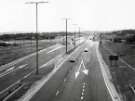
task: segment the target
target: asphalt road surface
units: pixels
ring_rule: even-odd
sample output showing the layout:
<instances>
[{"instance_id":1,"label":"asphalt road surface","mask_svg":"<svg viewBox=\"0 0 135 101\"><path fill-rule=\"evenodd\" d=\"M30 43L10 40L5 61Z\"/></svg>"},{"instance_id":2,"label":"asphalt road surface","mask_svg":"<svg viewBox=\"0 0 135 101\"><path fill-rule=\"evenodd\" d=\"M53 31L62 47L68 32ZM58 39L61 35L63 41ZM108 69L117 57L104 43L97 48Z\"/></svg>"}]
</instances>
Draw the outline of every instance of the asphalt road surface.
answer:
<instances>
[{"instance_id":1,"label":"asphalt road surface","mask_svg":"<svg viewBox=\"0 0 135 101\"><path fill-rule=\"evenodd\" d=\"M99 62L97 57L96 48L96 43L92 41L87 41L81 45L71 54L69 58L64 61L60 66L60 67L52 77L40 88L38 92L36 92L29 100L29 96L30 92L25 98L25 100L20 100L23 101L29 101L27 100L34 101L112 101L110 94L107 87L106 86L101 70ZM75 60L75 62L71 61L69 60Z\"/></svg>"},{"instance_id":2,"label":"asphalt road surface","mask_svg":"<svg viewBox=\"0 0 135 101\"><path fill-rule=\"evenodd\" d=\"M11 86L19 80L25 76L29 75L31 72L35 70L36 66L36 57L34 53L32 54L31 54L16 61L14 61L1 67L0 69L4 69L3 68L5 69L0 72L0 93L1 93L7 89L7 88ZM50 47L42 50L40 51L39 52L39 67L40 67L56 57L60 54L64 54L65 50L65 47L59 44L57 44L55 45Z\"/></svg>"}]
</instances>

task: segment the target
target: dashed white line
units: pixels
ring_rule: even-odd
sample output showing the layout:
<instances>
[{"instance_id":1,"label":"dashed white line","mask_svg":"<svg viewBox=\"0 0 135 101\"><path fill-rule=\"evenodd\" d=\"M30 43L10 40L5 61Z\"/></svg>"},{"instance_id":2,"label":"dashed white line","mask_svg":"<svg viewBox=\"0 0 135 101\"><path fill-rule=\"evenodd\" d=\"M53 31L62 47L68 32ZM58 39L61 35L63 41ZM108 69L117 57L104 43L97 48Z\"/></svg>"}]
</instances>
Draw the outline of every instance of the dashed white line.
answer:
<instances>
[{"instance_id":1,"label":"dashed white line","mask_svg":"<svg viewBox=\"0 0 135 101\"><path fill-rule=\"evenodd\" d=\"M48 52L46 53L48 54L61 48L65 46L58 46L60 47L56 47L56 48L51 50Z\"/></svg>"},{"instance_id":2,"label":"dashed white line","mask_svg":"<svg viewBox=\"0 0 135 101\"><path fill-rule=\"evenodd\" d=\"M86 90L83 88L82 91L83 92Z\"/></svg>"},{"instance_id":3,"label":"dashed white line","mask_svg":"<svg viewBox=\"0 0 135 101\"><path fill-rule=\"evenodd\" d=\"M34 84L32 88L31 86L31 90L30 88L18 101L28 101L40 90L43 85L45 85L48 80L53 77L53 76L61 67L63 63L64 65L64 62L68 60L73 54L77 52L80 48L78 48L72 53L70 53L72 54L63 59L63 61L56 67L58 68L56 68L44 78L40 81L36 82L35 86Z\"/></svg>"},{"instance_id":4,"label":"dashed white line","mask_svg":"<svg viewBox=\"0 0 135 101\"><path fill-rule=\"evenodd\" d=\"M23 68L29 64L25 64L18 67L18 68L22 69Z\"/></svg>"},{"instance_id":5,"label":"dashed white line","mask_svg":"<svg viewBox=\"0 0 135 101\"><path fill-rule=\"evenodd\" d=\"M66 82L66 78L64 78L64 82Z\"/></svg>"},{"instance_id":6,"label":"dashed white line","mask_svg":"<svg viewBox=\"0 0 135 101\"><path fill-rule=\"evenodd\" d=\"M84 94L84 92L82 92L82 97Z\"/></svg>"},{"instance_id":7,"label":"dashed white line","mask_svg":"<svg viewBox=\"0 0 135 101\"><path fill-rule=\"evenodd\" d=\"M20 69L25 68L23 67L27 66L27 64L25 64L18 67L19 68L12 66L14 67L12 67L8 69L4 72L0 74L0 78L7 75L8 74L17 70Z\"/></svg>"},{"instance_id":8,"label":"dashed white line","mask_svg":"<svg viewBox=\"0 0 135 101\"><path fill-rule=\"evenodd\" d=\"M85 97L81 96L81 100L85 99L83 98Z\"/></svg>"}]
</instances>

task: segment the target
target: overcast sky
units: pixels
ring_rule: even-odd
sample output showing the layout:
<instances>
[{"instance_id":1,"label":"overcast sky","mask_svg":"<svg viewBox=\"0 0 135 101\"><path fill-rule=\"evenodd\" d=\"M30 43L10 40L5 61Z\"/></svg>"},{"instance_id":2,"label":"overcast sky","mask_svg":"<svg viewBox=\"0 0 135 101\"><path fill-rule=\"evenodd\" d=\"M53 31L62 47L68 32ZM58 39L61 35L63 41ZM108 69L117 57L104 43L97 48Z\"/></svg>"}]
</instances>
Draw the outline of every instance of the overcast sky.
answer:
<instances>
[{"instance_id":1,"label":"overcast sky","mask_svg":"<svg viewBox=\"0 0 135 101\"><path fill-rule=\"evenodd\" d=\"M65 28L65 23L64 18L71 18L68 22L68 30L72 30L76 28L71 24L78 24L78 26L80 26L82 30L109 30L126 29L130 28L135 29L135 1L133 0L47 0L50 2L47 4L43 4L39 5L39 30L40 32L45 31L63 31ZM31 31L35 31L35 7L36 6L32 5L25 4L25 2L32 1L38 1L36 0L0 0L0 32L15 32L15 31L19 32L26 31L26 32Z\"/></svg>"}]
</instances>

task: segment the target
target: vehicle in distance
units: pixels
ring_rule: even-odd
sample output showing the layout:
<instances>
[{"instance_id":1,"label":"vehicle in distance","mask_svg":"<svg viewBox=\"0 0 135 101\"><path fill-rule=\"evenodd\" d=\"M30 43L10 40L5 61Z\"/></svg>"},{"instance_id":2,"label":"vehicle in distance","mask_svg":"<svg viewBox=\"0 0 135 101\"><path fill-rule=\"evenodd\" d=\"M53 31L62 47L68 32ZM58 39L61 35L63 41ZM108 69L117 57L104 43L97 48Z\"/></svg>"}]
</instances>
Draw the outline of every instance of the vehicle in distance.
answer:
<instances>
[{"instance_id":1,"label":"vehicle in distance","mask_svg":"<svg viewBox=\"0 0 135 101\"><path fill-rule=\"evenodd\" d=\"M88 49L86 48L85 47L84 52L88 52Z\"/></svg>"}]
</instances>

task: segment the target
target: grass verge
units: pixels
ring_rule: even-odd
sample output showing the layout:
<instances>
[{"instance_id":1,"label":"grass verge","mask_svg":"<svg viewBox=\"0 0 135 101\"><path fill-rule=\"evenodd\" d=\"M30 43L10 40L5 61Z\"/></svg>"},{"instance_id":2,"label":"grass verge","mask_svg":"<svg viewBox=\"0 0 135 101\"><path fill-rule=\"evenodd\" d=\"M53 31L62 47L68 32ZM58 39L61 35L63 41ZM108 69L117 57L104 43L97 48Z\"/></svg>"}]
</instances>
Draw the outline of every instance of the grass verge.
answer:
<instances>
[{"instance_id":1,"label":"grass verge","mask_svg":"<svg viewBox=\"0 0 135 101\"><path fill-rule=\"evenodd\" d=\"M135 45L128 44L122 43L114 43L110 41L103 41L102 44L100 44L99 48L104 60L109 67L112 77L113 78L112 81L116 87L117 91L121 94L122 94L124 101L134 101L135 97L135 95L130 86L133 85L131 86L135 87L135 71L128 66L126 65L129 64L132 68L135 68ZM118 62L118 65L116 66L110 66L109 58L108 60L109 55L113 55L113 53L114 53L120 56L120 58ZM127 64L121 61L121 60L125 61Z\"/></svg>"}]
</instances>

